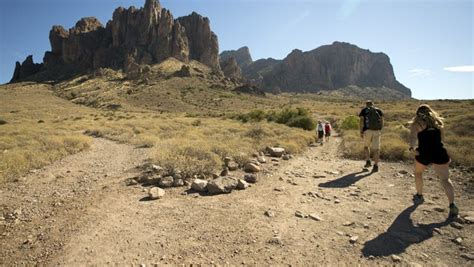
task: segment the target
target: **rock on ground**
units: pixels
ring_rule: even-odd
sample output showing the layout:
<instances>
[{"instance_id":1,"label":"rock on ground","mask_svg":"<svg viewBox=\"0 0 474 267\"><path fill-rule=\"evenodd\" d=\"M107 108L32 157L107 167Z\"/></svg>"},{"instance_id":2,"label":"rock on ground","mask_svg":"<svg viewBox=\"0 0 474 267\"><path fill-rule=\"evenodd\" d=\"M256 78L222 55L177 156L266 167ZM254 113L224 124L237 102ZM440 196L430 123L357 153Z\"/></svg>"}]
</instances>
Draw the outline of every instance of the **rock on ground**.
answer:
<instances>
[{"instance_id":1,"label":"rock on ground","mask_svg":"<svg viewBox=\"0 0 474 267\"><path fill-rule=\"evenodd\" d=\"M158 187L154 187L150 189L148 193L150 199L154 200L157 199L161 199L165 195L165 191L162 189Z\"/></svg>"},{"instance_id":2,"label":"rock on ground","mask_svg":"<svg viewBox=\"0 0 474 267\"><path fill-rule=\"evenodd\" d=\"M191 187L192 189L197 191L199 192L203 192L207 190L207 186L208 182L207 180L197 179L195 179L192 184Z\"/></svg>"},{"instance_id":3,"label":"rock on ground","mask_svg":"<svg viewBox=\"0 0 474 267\"><path fill-rule=\"evenodd\" d=\"M236 188L238 184L237 180L231 177L220 177L215 179L208 182L207 187L208 192L212 194L230 193L232 190Z\"/></svg>"},{"instance_id":4,"label":"rock on ground","mask_svg":"<svg viewBox=\"0 0 474 267\"><path fill-rule=\"evenodd\" d=\"M255 183L259 180L258 179L257 175L253 174L247 174L244 176L244 180L249 183Z\"/></svg>"},{"instance_id":5,"label":"rock on ground","mask_svg":"<svg viewBox=\"0 0 474 267\"><path fill-rule=\"evenodd\" d=\"M267 147L267 150L269 154L273 157L280 157L284 154L285 150L284 148L276 147Z\"/></svg>"}]
</instances>

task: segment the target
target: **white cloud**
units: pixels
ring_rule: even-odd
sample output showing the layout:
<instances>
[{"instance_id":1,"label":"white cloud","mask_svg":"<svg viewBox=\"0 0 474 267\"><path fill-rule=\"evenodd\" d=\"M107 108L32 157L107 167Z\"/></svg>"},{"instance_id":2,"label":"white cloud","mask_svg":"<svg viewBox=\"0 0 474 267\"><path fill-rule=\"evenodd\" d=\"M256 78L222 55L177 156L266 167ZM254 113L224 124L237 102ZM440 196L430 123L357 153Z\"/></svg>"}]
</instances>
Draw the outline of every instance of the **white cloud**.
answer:
<instances>
[{"instance_id":1,"label":"white cloud","mask_svg":"<svg viewBox=\"0 0 474 267\"><path fill-rule=\"evenodd\" d=\"M429 76L433 73L432 72L430 69L426 69L416 68L409 71L410 74L407 76L412 77L424 77Z\"/></svg>"},{"instance_id":2,"label":"white cloud","mask_svg":"<svg viewBox=\"0 0 474 267\"><path fill-rule=\"evenodd\" d=\"M460 66L448 67L442 68L446 71L455 72L474 72L474 65L468 65L464 66Z\"/></svg>"}]
</instances>

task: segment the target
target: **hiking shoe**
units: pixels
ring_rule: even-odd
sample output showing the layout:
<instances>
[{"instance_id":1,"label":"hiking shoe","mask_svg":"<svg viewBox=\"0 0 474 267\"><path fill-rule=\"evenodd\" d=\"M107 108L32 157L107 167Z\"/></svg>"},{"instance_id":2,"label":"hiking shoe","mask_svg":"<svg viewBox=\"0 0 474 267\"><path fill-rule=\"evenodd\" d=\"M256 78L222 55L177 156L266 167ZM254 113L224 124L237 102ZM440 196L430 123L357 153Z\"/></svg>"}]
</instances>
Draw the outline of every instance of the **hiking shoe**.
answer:
<instances>
[{"instance_id":1,"label":"hiking shoe","mask_svg":"<svg viewBox=\"0 0 474 267\"><path fill-rule=\"evenodd\" d=\"M366 168L371 167L371 161L369 160L367 160L365 166L364 167Z\"/></svg>"},{"instance_id":2,"label":"hiking shoe","mask_svg":"<svg viewBox=\"0 0 474 267\"><path fill-rule=\"evenodd\" d=\"M458 216L459 212L459 210L457 206L453 203L452 202L449 206L449 218L453 218Z\"/></svg>"},{"instance_id":3,"label":"hiking shoe","mask_svg":"<svg viewBox=\"0 0 474 267\"><path fill-rule=\"evenodd\" d=\"M413 197L413 203L416 205L422 204L424 202L424 198L423 195L417 194L416 193Z\"/></svg>"},{"instance_id":4,"label":"hiking shoe","mask_svg":"<svg viewBox=\"0 0 474 267\"><path fill-rule=\"evenodd\" d=\"M374 164L372 171L373 172L378 172L379 169L377 164Z\"/></svg>"}]
</instances>

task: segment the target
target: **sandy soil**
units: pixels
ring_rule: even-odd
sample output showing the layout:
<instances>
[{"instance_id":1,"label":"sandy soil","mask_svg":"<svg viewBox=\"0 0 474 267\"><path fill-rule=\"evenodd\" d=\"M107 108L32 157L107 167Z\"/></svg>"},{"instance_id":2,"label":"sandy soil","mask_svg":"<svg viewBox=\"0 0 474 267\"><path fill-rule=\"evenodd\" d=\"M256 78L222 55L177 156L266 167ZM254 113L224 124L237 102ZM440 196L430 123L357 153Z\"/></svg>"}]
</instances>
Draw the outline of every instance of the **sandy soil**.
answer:
<instances>
[{"instance_id":1,"label":"sandy soil","mask_svg":"<svg viewBox=\"0 0 474 267\"><path fill-rule=\"evenodd\" d=\"M390 264L451 266L458 265L472 266L473 261L468 259L474 252L474 226L463 220L454 224L447 220L447 201L433 172L427 172L425 179L425 203L415 207L410 200L414 190L411 165L400 163L382 163L379 173L362 172L363 162L343 159L336 153L341 140L337 136L322 146L311 147L304 153L288 161L280 160L278 167L272 162L265 164L258 182L248 189L223 195L209 196L188 192L186 187L167 189L165 197L161 200L147 201L146 188L139 185L126 186L124 181L139 174L139 167L147 160L149 151L101 139L95 139L91 150L71 156L1 187L0 196L0 265L40 264L53 265L157 264L276 265L333 265L337 264L368 265ZM457 201L463 215L474 215L473 192L467 190L470 174L453 169L451 173L455 184ZM311 217L302 218L295 216L296 210ZM231 175L240 179L244 173L234 171ZM265 214L270 209L272 217Z\"/></svg>"}]
</instances>

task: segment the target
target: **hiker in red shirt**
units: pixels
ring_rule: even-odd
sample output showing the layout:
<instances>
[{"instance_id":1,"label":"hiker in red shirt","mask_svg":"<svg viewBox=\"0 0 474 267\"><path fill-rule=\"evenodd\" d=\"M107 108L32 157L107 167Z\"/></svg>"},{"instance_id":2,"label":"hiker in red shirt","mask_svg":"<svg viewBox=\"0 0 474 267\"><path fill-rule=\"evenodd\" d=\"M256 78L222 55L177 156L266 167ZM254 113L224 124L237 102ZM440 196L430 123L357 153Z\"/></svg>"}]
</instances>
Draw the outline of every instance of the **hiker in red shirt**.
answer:
<instances>
[{"instance_id":1,"label":"hiker in red shirt","mask_svg":"<svg viewBox=\"0 0 474 267\"><path fill-rule=\"evenodd\" d=\"M331 132L332 128L329 122L327 120L324 127L325 131L325 133L326 141L329 141L329 137L331 136Z\"/></svg>"}]
</instances>

